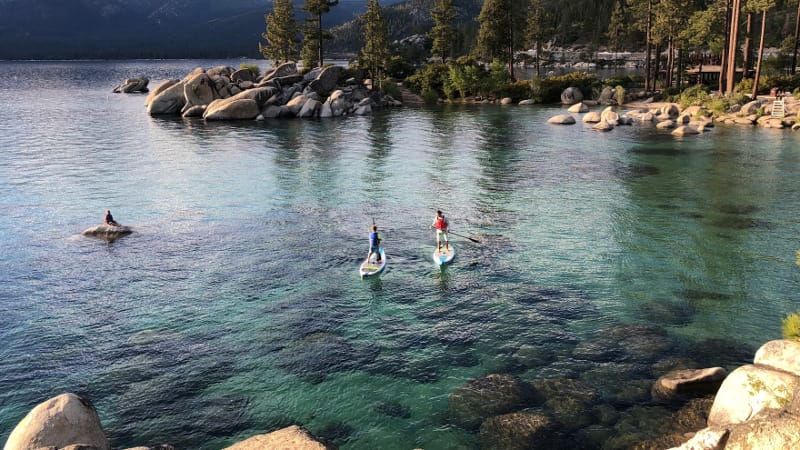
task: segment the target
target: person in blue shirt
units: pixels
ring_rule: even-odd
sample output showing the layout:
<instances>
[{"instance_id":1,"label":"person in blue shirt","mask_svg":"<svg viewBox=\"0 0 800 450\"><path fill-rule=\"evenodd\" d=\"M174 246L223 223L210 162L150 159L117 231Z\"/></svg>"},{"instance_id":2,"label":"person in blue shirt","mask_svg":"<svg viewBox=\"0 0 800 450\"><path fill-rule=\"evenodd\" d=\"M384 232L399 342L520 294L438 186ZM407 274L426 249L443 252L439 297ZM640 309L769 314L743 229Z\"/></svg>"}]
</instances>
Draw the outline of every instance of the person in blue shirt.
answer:
<instances>
[{"instance_id":1,"label":"person in blue shirt","mask_svg":"<svg viewBox=\"0 0 800 450\"><path fill-rule=\"evenodd\" d=\"M369 261L374 253L376 256L376 260L379 264L381 262L380 245L381 237L377 230L377 226L373 225L369 234L369 241L370 245L367 261Z\"/></svg>"},{"instance_id":2,"label":"person in blue shirt","mask_svg":"<svg viewBox=\"0 0 800 450\"><path fill-rule=\"evenodd\" d=\"M104 220L104 223L109 226L119 226L119 224L114 220L112 215L111 214L110 210L107 210L106 213Z\"/></svg>"}]
</instances>

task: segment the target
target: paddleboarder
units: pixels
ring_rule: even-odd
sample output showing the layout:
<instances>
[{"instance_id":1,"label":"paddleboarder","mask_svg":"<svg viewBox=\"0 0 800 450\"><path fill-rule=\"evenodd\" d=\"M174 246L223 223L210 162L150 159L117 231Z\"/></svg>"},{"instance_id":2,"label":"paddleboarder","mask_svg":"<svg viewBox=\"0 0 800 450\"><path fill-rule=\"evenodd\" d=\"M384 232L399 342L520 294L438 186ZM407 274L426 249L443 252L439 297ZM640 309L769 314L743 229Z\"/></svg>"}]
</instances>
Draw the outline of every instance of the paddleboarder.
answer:
<instances>
[{"instance_id":1,"label":"paddleboarder","mask_svg":"<svg viewBox=\"0 0 800 450\"><path fill-rule=\"evenodd\" d=\"M369 244L370 244L368 256L366 261L369 261L372 255L375 254L377 263L380 264L381 261L380 246L381 237L377 230L377 226L373 224L371 228L371 232L369 234Z\"/></svg>"},{"instance_id":2,"label":"paddleboarder","mask_svg":"<svg viewBox=\"0 0 800 450\"><path fill-rule=\"evenodd\" d=\"M442 239L444 239L446 249L449 249L449 242L447 232L448 232L449 224L447 220L443 214L441 210L437 210L437 215L430 227L435 227L437 236L437 250L441 248Z\"/></svg>"}]
</instances>

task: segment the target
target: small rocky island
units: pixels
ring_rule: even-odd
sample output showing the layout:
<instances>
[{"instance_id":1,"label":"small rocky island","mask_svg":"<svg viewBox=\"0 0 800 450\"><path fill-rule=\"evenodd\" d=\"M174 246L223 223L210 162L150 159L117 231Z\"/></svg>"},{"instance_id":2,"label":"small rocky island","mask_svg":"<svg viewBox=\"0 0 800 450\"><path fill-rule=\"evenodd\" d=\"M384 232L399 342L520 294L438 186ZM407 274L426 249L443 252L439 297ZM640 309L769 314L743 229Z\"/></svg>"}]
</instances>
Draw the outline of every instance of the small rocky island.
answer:
<instances>
[{"instance_id":1,"label":"small rocky island","mask_svg":"<svg viewBox=\"0 0 800 450\"><path fill-rule=\"evenodd\" d=\"M330 66L314 69L304 74L299 72L294 61L279 65L264 75L256 77L249 68L236 69L224 66L209 69L197 68L181 80L167 80L156 86L148 96L145 103L150 116L179 115L186 117L201 117L207 121L224 120L258 120L289 117L308 118L371 114L373 108L385 106L401 106L400 102L389 96L370 89L369 83L360 84L353 78L342 79L346 72L341 66ZM127 80L122 86L135 85L135 81ZM125 88L117 88L123 93Z\"/></svg>"}]
</instances>

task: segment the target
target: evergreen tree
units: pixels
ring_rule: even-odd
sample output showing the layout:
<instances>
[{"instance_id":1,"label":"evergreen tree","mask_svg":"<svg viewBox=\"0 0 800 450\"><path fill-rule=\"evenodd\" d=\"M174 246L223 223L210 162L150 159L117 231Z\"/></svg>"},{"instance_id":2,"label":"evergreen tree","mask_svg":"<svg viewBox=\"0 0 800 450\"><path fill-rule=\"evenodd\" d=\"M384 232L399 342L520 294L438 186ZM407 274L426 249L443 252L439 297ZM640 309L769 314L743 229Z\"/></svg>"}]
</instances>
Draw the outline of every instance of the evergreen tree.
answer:
<instances>
[{"instance_id":1,"label":"evergreen tree","mask_svg":"<svg viewBox=\"0 0 800 450\"><path fill-rule=\"evenodd\" d=\"M747 11L757 12L761 12L762 16L761 21L761 26L760 41L752 91L751 93L753 100L757 98L758 85L760 81L760 77L762 65L767 15L767 11L776 7L775 0L752 0L746 3Z\"/></svg>"},{"instance_id":2,"label":"evergreen tree","mask_svg":"<svg viewBox=\"0 0 800 450\"><path fill-rule=\"evenodd\" d=\"M625 33L626 23L626 5L624 0L617 0L611 15L608 30L606 34L608 38L610 47L614 52L619 51Z\"/></svg>"},{"instance_id":3,"label":"evergreen tree","mask_svg":"<svg viewBox=\"0 0 800 450\"><path fill-rule=\"evenodd\" d=\"M367 10L362 17L363 22L364 44L360 52L359 65L365 67L373 80L373 85L380 83L384 76L384 72L388 61L388 47L387 26L380 6L376 0L367 0Z\"/></svg>"},{"instance_id":4,"label":"evergreen tree","mask_svg":"<svg viewBox=\"0 0 800 450\"><path fill-rule=\"evenodd\" d=\"M456 12L453 4L453 0L436 0L433 8L431 14L434 24L429 34L432 41L432 46L431 53L440 57L444 61L452 52L457 35L457 31L454 26L454 22L456 18Z\"/></svg>"},{"instance_id":5,"label":"evergreen tree","mask_svg":"<svg viewBox=\"0 0 800 450\"><path fill-rule=\"evenodd\" d=\"M528 45L533 45L536 51L535 65L537 77L541 77L541 63L543 48L543 44L546 38L548 31L545 21L545 8L542 0L530 0L528 6L528 12L525 33L525 40Z\"/></svg>"},{"instance_id":6,"label":"evergreen tree","mask_svg":"<svg viewBox=\"0 0 800 450\"><path fill-rule=\"evenodd\" d=\"M514 23L512 11L512 0L485 0L478 19L480 25L477 44L477 53L485 61L491 61L495 59L508 62L509 71L513 76L513 53Z\"/></svg>"},{"instance_id":7,"label":"evergreen tree","mask_svg":"<svg viewBox=\"0 0 800 450\"><path fill-rule=\"evenodd\" d=\"M316 66L320 67L324 64L323 51L323 40L332 38L331 34L323 32L322 15L331 11L329 10L338 4L338 0L305 0L303 10L310 15L306 20L306 25L303 30L304 38L302 56L304 62L304 66L308 68ZM311 56L316 52L316 58Z\"/></svg>"},{"instance_id":8,"label":"evergreen tree","mask_svg":"<svg viewBox=\"0 0 800 450\"><path fill-rule=\"evenodd\" d=\"M273 60L275 65L285 62L296 60L297 56L297 45L299 41L297 37L298 29L294 12L294 6L292 0L274 0L273 11L271 14L265 15L266 29L262 36L266 41L268 45L263 45L259 42L259 50L265 58Z\"/></svg>"}]
</instances>

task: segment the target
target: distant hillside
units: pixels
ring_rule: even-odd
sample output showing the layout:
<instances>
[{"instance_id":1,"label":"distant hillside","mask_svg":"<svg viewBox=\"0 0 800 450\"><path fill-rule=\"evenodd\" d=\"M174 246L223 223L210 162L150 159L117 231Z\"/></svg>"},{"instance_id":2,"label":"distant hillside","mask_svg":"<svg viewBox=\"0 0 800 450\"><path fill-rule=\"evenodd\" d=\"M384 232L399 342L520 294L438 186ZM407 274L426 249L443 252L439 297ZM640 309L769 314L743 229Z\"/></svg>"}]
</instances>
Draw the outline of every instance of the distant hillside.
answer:
<instances>
[{"instance_id":1,"label":"distant hillside","mask_svg":"<svg viewBox=\"0 0 800 450\"><path fill-rule=\"evenodd\" d=\"M387 24L390 41L399 40L415 34L427 34L433 25L430 13L436 0L406 0L396 4L386 5L392 2L380 2ZM356 19L335 27L331 31L335 38L329 47L331 51L343 53L357 53L363 44L362 23L360 19ZM478 30L476 19L479 14L484 0L454 0L454 5L457 11L457 24L462 28Z\"/></svg>"},{"instance_id":2,"label":"distant hillside","mask_svg":"<svg viewBox=\"0 0 800 450\"><path fill-rule=\"evenodd\" d=\"M258 44L265 27L264 15L272 9L272 0L118 0L0 0L0 59L68 59L91 58L184 58L259 57ZM324 16L324 25L330 27L353 19L365 11L366 0L340 0L340 4ZM384 0L381 4L393 4L401 0ZM297 10L303 5L302 0L295 0ZM302 18L298 10L298 19Z\"/></svg>"}]
</instances>

